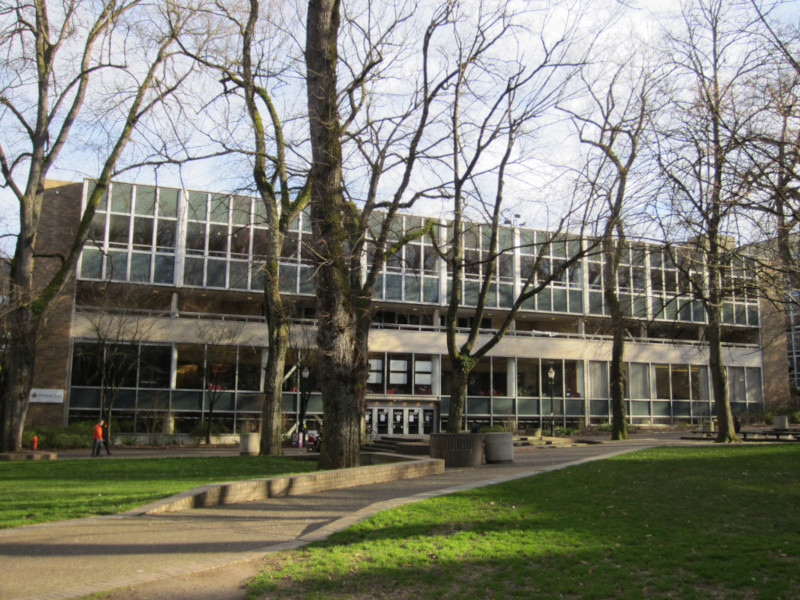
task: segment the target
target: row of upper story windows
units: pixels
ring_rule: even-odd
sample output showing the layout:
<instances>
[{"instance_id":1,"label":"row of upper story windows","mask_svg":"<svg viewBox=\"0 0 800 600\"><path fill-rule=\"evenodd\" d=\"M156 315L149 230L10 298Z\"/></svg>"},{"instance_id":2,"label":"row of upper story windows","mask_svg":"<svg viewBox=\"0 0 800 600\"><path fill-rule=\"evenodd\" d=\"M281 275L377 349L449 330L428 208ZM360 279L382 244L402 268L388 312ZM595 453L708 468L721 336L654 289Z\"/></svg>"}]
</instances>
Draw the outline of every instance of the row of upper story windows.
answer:
<instances>
[{"instance_id":1,"label":"row of upper story windows","mask_svg":"<svg viewBox=\"0 0 800 600\"><path fill-rule=\"evenodd\" d=\"M255 198L117 183L113 183L99 205L79 267L80 278L240 290L262 290L264 283L259 257L269 239L260 202ZM523 281L531 277L534 283L555 273L582 248L579 240L572 238L554 240L552 233L505 226L498 231L496 249L491 249L491 228L475 223L464 229L463 300L468 307L477 303L481 280L492 260L496 268L487 303L491 307L511 307ZM631 246L623 252L616 287L627 314L632 317L702 322L706 319L701 304L690 300L691 282L682 278L670 255L658 246ZM429 237L414 239L389 258L375 286L375 299L405 302L440 304L445 302L453 280ZM545 290L525 302L524 310L603 315L609 314L602 294L604 273L600 254L589 254L562 271ZM280 286L284 293L314 294L312 258L310 244L311 228L307 214L300 214L291 225L281 249ZM732 324L758 326L758 300L753 287L747 285L748 268L744 263L733 264L724 284L731 290L725 302L725 321ZM426 225L422 217L399 215L389 234L389 244ZM448 239L448 223L439 224L440 239ZM377 235L377 218L370 225L370 233Z\"/></svg>"}]
</instances>

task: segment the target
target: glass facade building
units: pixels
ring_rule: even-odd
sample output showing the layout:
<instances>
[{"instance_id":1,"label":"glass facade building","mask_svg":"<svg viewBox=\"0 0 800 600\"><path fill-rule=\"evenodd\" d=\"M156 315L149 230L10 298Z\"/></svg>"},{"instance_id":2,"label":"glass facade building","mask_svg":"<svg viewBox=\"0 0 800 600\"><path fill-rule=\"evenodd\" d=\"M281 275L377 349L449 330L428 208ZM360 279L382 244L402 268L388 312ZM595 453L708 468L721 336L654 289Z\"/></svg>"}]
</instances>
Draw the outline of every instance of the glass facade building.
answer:
<instances>
[{"instance_id":1,"label":"glass facade building","mask_svg":"<svg viewBox=\"0 0 800 600\"><path fill-rule=\"evenodd\" d=\"M98 289L134 287L155 302L138 302L137 317L151 323L148 333L128 341L126 375L117 392L114 410L122 431L186 433L211 411L227 432L250 431L257 425L267 348L263 344L265 325L259 314L263 286L262 249L270 234L258 198L121 183L113 183L99 206L78 266L73 323L70 335L69 380L66 384L69 420L96 417L103 387L97 365L108 351L91 330L91 315L106 309ZM576 426L610 421L608 365L610 359L609 316L603 297L604 272L601 255L591 252L565 270L540 293L526 301L506 338L478 365L470 378L465 425L501 422L519 428L536 427L554 418L558 424ZM426 235L406 245L388 260L374 288L375 315L370 341L367 428L379 434L417 434L438 431L447 421L452 374L444 340L443 320L452 276ZM627 411L633 424L663 424L712 418L713 404L703 332L706 315L664 247L643 244L626 247L615 286L633 324L627 350ZM459 325L469 326L487 261L497 261L482 329L494 329L530 275L535 282L550 275L582 249L578 239L512 226L503 226L493 249L489 228L476 223L464 233L463 309ZM288 354L283 406L288 423L295 419L306 396L310 418L321 418L322 406L312 375L304 381L297 366L313 335L314 284L309 221L304 213L292 223L281 252L280 288L295 308L296 347ZM727 297L723 309L726 334L725 352L734 414L761 411L763 395L759 297L745 284ZM238 336L223 340L200 336L197 323L240 323ZM426 225L422 217L403 215L396 219L390 243ZM749 278L747 264L731 264L730 280ZM450 224L445 219L437 223L439 239L447 239ZM91 183L86 181L83 192L84 202Z\"/></svg>"}]
</instances>

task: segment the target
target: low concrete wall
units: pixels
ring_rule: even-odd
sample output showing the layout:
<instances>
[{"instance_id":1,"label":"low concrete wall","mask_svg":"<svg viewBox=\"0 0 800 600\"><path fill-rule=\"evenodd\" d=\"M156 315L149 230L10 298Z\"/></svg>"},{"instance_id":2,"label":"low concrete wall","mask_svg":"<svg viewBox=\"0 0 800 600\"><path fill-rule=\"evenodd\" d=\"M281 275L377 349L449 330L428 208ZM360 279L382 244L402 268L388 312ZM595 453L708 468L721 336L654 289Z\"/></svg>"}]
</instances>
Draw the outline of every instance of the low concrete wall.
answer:
<instances>
[{"instance_id":1,"label":"low concrete wall","mask_svg":"<svg viewBox=\"0 0 800 600\"><path fill-rule=\"evenodd\" d=\"M36 451L24 451L26 452L14 453L4 453L0 454L0 460L57 460L57 453Z\"/></svg>"},{"instance_id":2,"label":"low concrete wall","mask_svg":"<svg viewBox=\"0 0 800 600\"><path fill-rule=\"evenodd\" d=\"M301 495L376 483L421 477L444 473L444 461L437 459L410 460L406 457L393 457L373 454L364 459L374 463L386 462L382 464L374 464L347 469L333 470L201 486L174 496L122 513L128 515L152 515L198 508L268 499L274 497ZM403 462L396 462L397 458Z\"/></svg>"}]
</instances>

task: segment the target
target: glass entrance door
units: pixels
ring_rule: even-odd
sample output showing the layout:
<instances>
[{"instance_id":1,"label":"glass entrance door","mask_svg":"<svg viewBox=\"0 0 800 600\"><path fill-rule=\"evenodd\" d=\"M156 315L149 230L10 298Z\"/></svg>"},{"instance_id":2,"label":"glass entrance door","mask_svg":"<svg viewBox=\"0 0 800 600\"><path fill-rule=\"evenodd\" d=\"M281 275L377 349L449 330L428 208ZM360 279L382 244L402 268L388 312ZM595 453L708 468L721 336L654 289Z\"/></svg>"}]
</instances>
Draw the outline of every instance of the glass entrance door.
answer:
<instances>
[{"instance_id":1,"label":"glass entrance door","mask_svg":"<svg viewBox=\"0 0 800 600\"><path fill-rule=\"evenodd\" d=\"M394 408L392 411L392 435L401 435L405 434L406 416L407 409L398 408Z\"/></svg>"},{"instance_id":2,"label":"glass entrance door","mask_svg":"<svg viewBox=\"0 0 800 600\"><path fill-rule=\"evenodd\" d=\"M388 409L379 408L375 409L376 415L375 421L377 426L376 428L377 434L381 435L382 434L384 435L389 433L389 413Z\"/></svg>"},{"instance_id":3,"label":"glass entrance door","mask_svg":"<svg viewBox=\"0 0 800 600\"><path fill-rule=\"evenodd\" d=\"M379 435L412 435L430 434L436 432L435 419L435 410L431 408L386 407L388 408L374 407L367 410L365 417L367 432Z\"/></svg>"}]
</instances>

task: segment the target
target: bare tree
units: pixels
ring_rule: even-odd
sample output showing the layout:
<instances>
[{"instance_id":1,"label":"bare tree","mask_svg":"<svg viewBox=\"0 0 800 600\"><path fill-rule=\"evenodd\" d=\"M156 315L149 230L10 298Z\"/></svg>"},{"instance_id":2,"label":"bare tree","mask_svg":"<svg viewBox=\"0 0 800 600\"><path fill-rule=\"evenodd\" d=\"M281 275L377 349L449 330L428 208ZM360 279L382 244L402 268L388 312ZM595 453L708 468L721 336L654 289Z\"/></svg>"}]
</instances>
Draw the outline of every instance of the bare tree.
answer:
<instances>
[{"instance_id":1,"label":"bare tree","mask_svg":"<svg viewBox=\"0 0 800 600\"><path fill-rule=\"evenodd\" d=\"M631 54L623 64L615 66L607 78L590 76L587 69L581 75L582 85L589 99L589 105L583 112L561 107L570 114L579 134L580 141L591 149L584 173L590 195L604 206L605 220L601 233L603 264L603 296L609 312L612 335L612 351L609 382L612 411L612 439L628 439L628 427L625 411L625 376L624 361L625 341L633 321L630 317L630 311L620 297L620 292L630 293L629 283L621 281L619 275L622 256L628 249L628 233L626 223L636 220L635 210L642 205L642 194L636 188L636 172L649 120L655 108L655 98L659 81L649 64L641 64L642 55Z\"/></svg>"},{"instance_id":2,"label":"bare tree","mask_svg":"<svg viewBox=\"0 0 800 600\"><path fill-rule=\"evenodd\" d=\"M120 388L134 384L139 360L139 347L142 342L148 340L155 324L148 311L151 295L132 286L108 286L100 289L93 299L92 306L83 307L82 314L92 333L89 344L76 344L73 360L81 363L83 367L95 369L101 386L100 417L108 422L108 436L111 441L113 408ZM163 373L169 373L169 364L162 365Z\"/></svg>"},{"instance_id":3,"label":"bare tree","mask_svg":"<svg viewBox=\"0 0 800 600\"><path fill-rule=\"evenodd\" d=\"M534 56L508 57L507 46L513 31L513 22L507 13L488 14L477 26L474 38L466 38L456 49L456 58L462 66L453 83L447 111L449 154L440 161L450 174L446 189L452 199L453 217L447 236L448 248L436 243L447 263L452 282L446 318L447 347L453 370L453 380L447 429L451 434L461 431L469 377L482 358L499 343L512 326L519 309L554 281L566 276L592 247L592 242L582 242L589 206L579 200L566 200L556 226L546 241L519 242L534 256L522 268L522 285L505 311L501 324L491 332L482 331L481 325L494 294L498 269L507 276L516 243L501 226L507 219L504 201L504 183L511 165L528 166L518 157L516 143L536 129L536 119L547 114L563 96L565 83L585 59L584 53L574 56L580 14L572 14L557 35L538 36ZM551 262L550 247L570 249L565 259ZM503 56L474 51L482 46L503 48ZM467 280L478 290L473 299L466 300L464 290ZM471 321L464 333L458 326L460 315L469 314ZM546 17L539 25L542 31L554 24ZM584 40L586 52L592 40ZM487 334L487 339L479 340L479 334ZM474 243L464 244L468 236ZM471 223L470 216L482 226ZM474 303L474 310L464 307Z\"/></svg>"},{"instance_id":4,"label":"bare tree","mask_svg":"<svg viewBox=\"0 0 800 600\"><path fill-rule=\"evenodd\" d=\"M748 17L739 7L720 0L702 0L684 8L681 32L667 38L674 69L671 74L670 111L660 122L659 163L668 186L664 198L668 205L660 207L658 214L665 225L665 238L684 243L668 245L679 271L684 294L703 304L707 319L705 332L709 347L709 366L719 427L717 442L738 441L733 425L726 372L722 357L723 323L723 306L730 298L737 268L740 216L752 189L751 182L739 175L747 171L749 160L741 143L742 134L749 128L758 111L754 110L749 84L764 65L762 46L754 43Z\"/></svg>"},{"instance_id":5,"label":"bare tree","mask_svg":"<svg viewBox=\"0 0 800 600\"><path fill-rule=\"evenodd\" d=\"M35 350L49 306L62 290L73 272L96 209L137 126L177 90L192 68L174 61L173 46L191 11L170 3L155 6L136 0L92 3L72 0L57 5L47 0L7 2L0 7L0 39L3 49L0 59L5 76L0 94L0 122L6 135L0 144L0 166L4 186L10 189L19 203L19 232L9 275L9 333L0 384L0 409L2 413L1 450L19 450L32 380ZM45 191L45 182L66 147L95 147L104 134L108 141L98 176L64 256L45 256L37 246L37 234Z\"/></svg>"},{"instance_id":6,"label":"bare tree","mask_svg":"<svg viewBox=\"0 0 800 600\"><path fill-rule=\"evenodd\" d=\"M282 113L280 95L287 86L301 87L300 79L291 77L297 62L292 55L292 40L282 30L281 23L273 23L272 4L251 0L247 3L219 2L215 4L214 17L219 26L219 42L203 52L184 46L188 55L219 76L224 89L212 106L224 103L226 120L221 129L230 134L229 138L217 141L230 151L245 156L252 170L252 181L259 198L269 234L253 251L261 262L258 268L264 275L264 311L267 323L269 352L265 372L264 401L262 405L262 433L260 451L262 455L281 455L281 385L289 339L289 318L279 288L279 262L285 242L291 242L287 235L290 225L309 202L308 165L302 160L293 165L289 153L297 151L301 143L287 137L286 126L296 117ZM237 119L242 108L246 117L249 144L236 139Z\"/></svg>"},{"instance_id":7,"label":"bare tree","mask_svg":"<svg viewBox=\"0 0 800 600\"><path fill-rule=\"evenodd\" d=\"M403 29L415 7L387 3L386 18L376 18L382 7L371 3L362 14L345 11L348 45L339 39L340 7L336 2L319 1L309 3L306 49L307 85L312 144L311 207L316 272L319 366L326 375L321 381L326 434L322 448L321 465L343 467L358 464L365 399L367 349L374 286L386 261L410 241L422 237L430 228L429 222L398 234L396 216L426 194L429 186L412 187L414 170L423 155L436 145L439 134L429 141L423 136L432 123L431 108L459 71L455 63L435 66L435 36L455 22L457 3L446 3L435 9L419 39L410 45L419 51L420 71L401 103L382 108L377 98L391 71L414 29ZM353 148L356 166L348 169L351 179L345 179L342 142ZM351 77L339 88L336 78L337 64ZM343 57L338 52L339 44L349 50Z\"/></svg>"},{"instance_id":8,"label":"bare tree","mask_svg":"<svg viewBox=\"0 0 800 600\"><path fill-rule=\"evenodd\" d=\"M197 339L204 345L205 354L202 369L204 394L206 410L204 416L206 422L205 435L206 444L210 444L214 417L214 410L220 400L235 389L237 373L237 347L249 345L244 333L245 327L245 321L229 320L221 322L207 322L199 319L196 325Z\"/></svg>"},{"instance_id":9,"label":"bare tree","mask_svg":"<svg viewBox=\"0 0 800 600\"><path fill-rule=\"evenodd\" d=\"M750 159L749 171L741 175L751 179L758 194L751 203L756 222L753 229L761 234L763 243L757 255L768 260L758 274L768 296L775 301L797 303L796 293L786 294L786 290L800 291L800 270L797 266L800 255L800 239L797 234L800 217L800 100L800 70L796 57L799 53L800 32L797 28L787 29L770 19L770 12L782 3L771 2L768 7L763 3L750 0L765 31L760 37L766 45L768 66L752 82L754 98L762 110L749 130L743 133L740 140Z\"/></svg>"}]
</instances>

